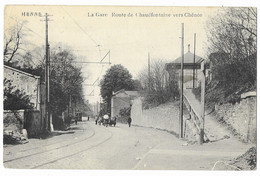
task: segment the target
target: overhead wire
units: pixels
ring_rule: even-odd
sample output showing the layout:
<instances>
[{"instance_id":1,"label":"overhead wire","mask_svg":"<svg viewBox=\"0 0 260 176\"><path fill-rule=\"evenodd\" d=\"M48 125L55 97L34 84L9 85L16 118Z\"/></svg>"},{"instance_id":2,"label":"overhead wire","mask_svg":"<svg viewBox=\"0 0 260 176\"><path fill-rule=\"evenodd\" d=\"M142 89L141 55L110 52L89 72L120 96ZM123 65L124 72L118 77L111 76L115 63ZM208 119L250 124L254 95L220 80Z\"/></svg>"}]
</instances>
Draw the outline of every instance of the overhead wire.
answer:
<instances>
[{"instance_id":1,"label":"overhead wire","mask_svg":"<svg viewBox=\"0 0 260 176\"><path fill-rule=\"evenodd\" d=\"M84 28L80 26L78 22L66 11L63 7L61 7L65 13L69 16L76 25L84 32L95 45L96 46L98 46L98 44L90 35L89 33L88 35L88 31L87 33Z\"/></svg>"}]
</instances>

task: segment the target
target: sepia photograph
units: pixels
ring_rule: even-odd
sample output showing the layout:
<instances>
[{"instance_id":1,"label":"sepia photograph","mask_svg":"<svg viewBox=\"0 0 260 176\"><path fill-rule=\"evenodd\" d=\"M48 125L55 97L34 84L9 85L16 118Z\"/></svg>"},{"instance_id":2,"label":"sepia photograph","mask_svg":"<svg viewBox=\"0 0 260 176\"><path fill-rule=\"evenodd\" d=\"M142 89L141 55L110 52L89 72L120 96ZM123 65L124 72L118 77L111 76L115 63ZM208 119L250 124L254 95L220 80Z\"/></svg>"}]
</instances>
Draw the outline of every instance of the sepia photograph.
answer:
<instances>
[{"instance_id":1,"label":"sepia photograph","mask_svg":"<svg viewBox=\"0 0 260 176\"><path fill-rule=\"evenodd\" d=\"M111 170L210 171L257 171L257 7L219 6L210 7L180 6L118 6L64 5L11 5L4 5L3 20L3 61L3 164L4 170L21 169L68 170Z\"/></svg>"}]
</instances>

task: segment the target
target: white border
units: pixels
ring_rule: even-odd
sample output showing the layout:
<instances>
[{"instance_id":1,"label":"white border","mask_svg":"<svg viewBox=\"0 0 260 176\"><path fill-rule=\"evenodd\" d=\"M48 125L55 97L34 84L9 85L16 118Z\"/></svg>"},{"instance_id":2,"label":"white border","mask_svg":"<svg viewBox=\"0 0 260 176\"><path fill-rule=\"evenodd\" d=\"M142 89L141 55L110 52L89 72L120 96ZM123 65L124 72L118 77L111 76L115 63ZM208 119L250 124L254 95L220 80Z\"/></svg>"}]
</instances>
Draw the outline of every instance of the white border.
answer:
<instances>
[{"instance_id":1,"label":"white border","mask_svg":"<svg viewBox=\"0 0 260 176\"><path fill-rule=\"evenodd\" d=\"M40 1L32 0L1 0L2 3L0 4L1 10L1 21L0 19L1 31L0 38L3 42L3 24L4 6L13 4L34 5L32 4L39 5L96 5L123 6L229 6L236 7L245 6L243 7L251 6L259 8L259 0L207 0L209 1L201 0L137 0L89 0L85 1L81 0L74 0L69 2L65 0L38 0ZM3 166L3 147L1 145L0 153L1 153L0 157L1 169L0 173L7 176L11 175L42 176L63 175L61 176L73 175L77 175L100 176L107 175L120 176L124 175L128 176L145 175L153 176L155 175L166 176L178 175L191 176L197 175L202 176L215 175L213 176L226 175L235 176L239 175L248 176L246 175L253 176L260 175L259 158L259 150L257 155L258 162L257 167L257 171L244 171L240 172L226 171L125 171L127 170L120 171L102 170L104 171L90 170L26 170L4 169ZM0 42L0 49L3 53L3 44L4 43ZM2 100L1 102L0 110L2 115L3 106ZM1 127L1 135L0 139L2 140L2 124ZM1 70L0 74L2 79L3 73ZM3 99L3 95L0 94L1 99ZM4 68L1 61L1 68ZM1 81L0 85L2 86L3 82ZM259 131L258 129L258 136L260 136ZM258 79L259 77L259 70L258 72ZM2 145L4 144L1 142ZM259 145L259 139L258 142Z\"/></svg>"}]
</instances>

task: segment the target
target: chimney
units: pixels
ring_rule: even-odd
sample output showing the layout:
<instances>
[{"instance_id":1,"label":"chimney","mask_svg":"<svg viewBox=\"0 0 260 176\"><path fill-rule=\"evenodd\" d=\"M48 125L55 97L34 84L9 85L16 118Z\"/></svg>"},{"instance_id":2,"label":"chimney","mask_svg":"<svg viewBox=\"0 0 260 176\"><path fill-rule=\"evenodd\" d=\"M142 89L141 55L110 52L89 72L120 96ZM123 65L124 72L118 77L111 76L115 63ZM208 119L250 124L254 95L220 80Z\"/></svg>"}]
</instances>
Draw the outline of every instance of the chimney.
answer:
<instances>
[{"instance_id":1,"label":"chimney","mask_svg":"<svg viewBox=\"0 0 260 176\"><path fill-rule=\"evenodd\" d=\"M188 52L190 52L190 44L188 44Z\"/></svg>"}]
</instances>

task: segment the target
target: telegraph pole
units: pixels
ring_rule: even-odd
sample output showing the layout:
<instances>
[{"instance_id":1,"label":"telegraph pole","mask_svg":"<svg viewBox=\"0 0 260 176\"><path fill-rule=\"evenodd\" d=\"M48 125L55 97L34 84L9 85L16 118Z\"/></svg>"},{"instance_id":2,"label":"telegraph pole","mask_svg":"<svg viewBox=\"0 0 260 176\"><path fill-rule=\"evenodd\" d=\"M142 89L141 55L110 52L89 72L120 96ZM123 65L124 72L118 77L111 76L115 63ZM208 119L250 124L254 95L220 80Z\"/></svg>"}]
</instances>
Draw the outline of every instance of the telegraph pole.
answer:
<instances>
[{"instance_id":1,"label":"telegraph pole","mask_svg":"<svg viewBox=\"0 0 260 176\"><path fill-rule=\"evenodd\" d=\"M180 106L179 127L179 138L183 138L184 137L183 134L183 71L184 55L184 23L182 23L182 35L181 40L182 38L181 47L181 53L182 57L181 62L181 74L180 78L181 76L180 83Z\"/></svg>"},{"instance_id":2,"label":"telegraph pole","mask_svg":"<svg viewBox=\"0 0 260 176\"><path fill-rule=\"evenodd\" d=\"M194 33L194 52L193 65L193 90L195 87L195 58L196 54L195 56L196 46L196 33Z\"/></svg>"},{"instance_id":3,"label":"telegraph pole","mask_svg":"<svg viewBox=\"0 0 260 176\"><path fill-rule=\"evenodd\" d=\"M42 21L45 21L45 30L46 40L45 63L45 76L46 96L45 113L46 117L46 121L47 125L46 126L46 130L50 131L50 52L50 48L48 40L48 21L50 21L48 17L51 16L46 13L45 14L45 20Z\"/></svg>"}]
</instances>

